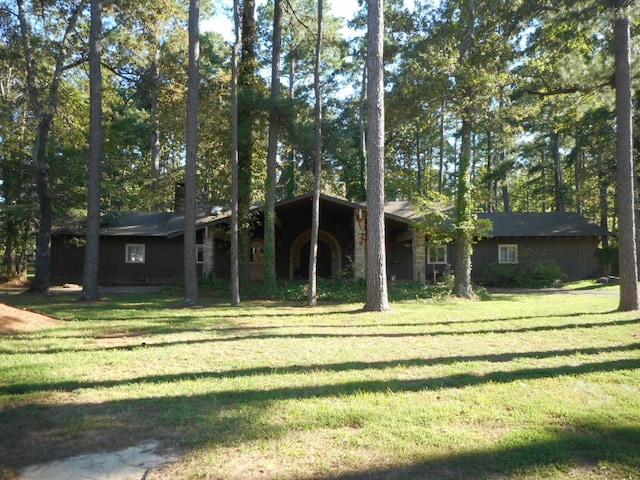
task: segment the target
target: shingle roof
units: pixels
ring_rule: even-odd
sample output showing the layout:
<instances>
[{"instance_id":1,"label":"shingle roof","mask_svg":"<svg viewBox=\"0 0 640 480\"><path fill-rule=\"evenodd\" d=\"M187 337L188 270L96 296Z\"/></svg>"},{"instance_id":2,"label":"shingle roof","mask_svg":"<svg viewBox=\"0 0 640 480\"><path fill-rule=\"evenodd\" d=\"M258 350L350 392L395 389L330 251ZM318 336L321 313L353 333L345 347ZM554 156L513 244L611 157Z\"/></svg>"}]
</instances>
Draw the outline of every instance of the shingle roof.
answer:
<instances>
[{"instance_id":1,"label":"shingle roof","mask_svg":"<svg viewBox=\"0 0 640 480\"><path fill-rule=\"evenodd\" d=\"M548 212L550 213L479 213L477 218L488 219L493 222L492 236L499 237L531 237L606 236L611 234L605 229L588 220L580 214L571 212L565 213Z\"/></svg>"},{"instance_id":2,"label":"shingle roof","mask_svg":"<svg viewBox=\"0 0 640 480\"><path fill-rule=\"evenodd\" d=\"M477 217L490 220L494 223L490 236L499 237L537 237L602 236L611 235L608 231L577 213L480 213ZM169 237L184 234L184 214L171 212L120 212L109 214L104 220L100 232L102 236L128 236ZM391 201L384 204L385 215L389 218L408 223L420 220L421 215L417 213L410 201ZM196 228L227 219L231 215L228 210L223 211L219 209L214 213L209 209L200 209L197 213ZM366 208L366 202L352 202L327 195L320 195L323 200L337 203L352 208ZM76 227L64 227L54 229L54 234L65 235L84 234ZM284 205L310 198L312 194L305 194L294 198L282 201L276 205Z\"/></svg>"},{"instance_id":3,"label":"shingle roof","mask_svg":"<svg viewBox=\"0 0 640 480\"><path fill-rule=\"evenodd\" d=\"M145 212L127 211L111 213L102 220L100 231L100 236L161 237L169 237L182 234L184 230L184 213L166 212ZM208 209L196 211L196 228L202 227L216 217ZM63 235L83 235L84 231L77 227L67 227L54 228L54 234Z\"/></svg>"}]
</instances>

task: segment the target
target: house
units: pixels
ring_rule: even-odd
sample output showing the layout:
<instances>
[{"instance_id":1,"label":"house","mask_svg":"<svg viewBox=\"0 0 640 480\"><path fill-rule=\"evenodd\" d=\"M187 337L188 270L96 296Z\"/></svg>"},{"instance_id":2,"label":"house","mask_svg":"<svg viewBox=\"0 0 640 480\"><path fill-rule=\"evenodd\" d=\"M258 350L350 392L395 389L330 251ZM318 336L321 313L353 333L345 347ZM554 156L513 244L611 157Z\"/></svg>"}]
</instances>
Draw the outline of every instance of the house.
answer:
<instances>
[{"instance_id":1,"label":"house","mask_svg":"<svg viewBox=\"0 0 640 480\"><path fill-rule=\"evenodd\" d=\"M493 229L487 238L478 239L472 260L474 280L482 281L491 263L517 263L519 253L525 250L556 259L571 280L596 276L598 265L595 253L601 238L610 233L575 213L497 213L478 215L493 222ZM162 213L125 212L106 219L101 229L99 280L101 284L144 283L160 284L183 281L183 246L184 213L179 211ZM332 279L349 277L364 278L366 270L366 205L326 195L320 195L320 221L317 271L319 276ZM387 272L389 279L399 281L427 281L455 263L456 245L432 245L413 227L420 218L409 202L387 202L385 209ZM311 227L312 194L307 194L276 203L276 273L278 278L292 280L307 278ZM229 235L230 211L200 210L197 218L198 270L201 275L230 278ZM52 282L81 282L84 253L81 235L68 228L55 229L52 244ZM253 211L253 228L251 234L249 275L252 280L262 280L264 243L263 210L257 207Z\"/></svg>"},{"instance_id":2,"label":"house","mask_svg":"<svg viewBox=\"0 0 640 480\"><path fill-rule=\"evenodd\" d=\"M183 254L184 212L123 212L110 214L102 222L100 231L99 278L100 285L129 284L162 284L180 282L184 280ZM51 253L51 281L55 283L81 283L83 275L84 253L84 235L80 229L67 226L54 228L52 232ZM204 232L213 217L208 211L202 210L197 213L196 226L196 234L198 249L198 271L201 276L204 271Z\"/></svg>"}]
</instances>

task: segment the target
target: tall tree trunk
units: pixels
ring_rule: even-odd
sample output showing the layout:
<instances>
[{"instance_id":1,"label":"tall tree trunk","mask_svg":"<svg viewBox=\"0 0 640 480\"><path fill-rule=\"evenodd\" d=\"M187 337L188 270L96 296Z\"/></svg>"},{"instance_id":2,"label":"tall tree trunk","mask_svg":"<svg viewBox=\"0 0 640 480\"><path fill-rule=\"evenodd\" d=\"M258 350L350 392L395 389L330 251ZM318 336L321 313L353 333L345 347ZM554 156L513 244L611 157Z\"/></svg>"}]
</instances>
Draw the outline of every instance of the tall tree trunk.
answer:
<instances>
[{"instance_id":1,"label":"tall tree trunk","mask_svg":"<svg viewBox=\"0 0 640 480\"><path fill-rule=\"evenodd\" d=\"M308 306L317 306L317 259L319 230L320 208L320 187L322 160L322 100L320 78L322 39L323 0L318 0L318 11L316 44L314 74L315 110L315 133L316 139L314 174L314 184L312 206L312 220L310 246L309 271L309 279Z\"/></svg>"},{"instance_id":2,"label":"tall tree trunk","mask_svg":"<svg viewBox=\"0 0 640 480\"><path fill-rule=\"evenodd\" d=\"M510 213L511 211L510 196L509 192L508 187L505 183L501 188L502 191L503 209L505 213Z\"/></svg>"},{"instance_id":3,"label":"tall tree trunk","mask_svg":"<svg viewBox=\"0 0 640 480\"><path fill-rule=\"evenodd\" d=\"M277 160L277 153L279 126L280 78L280 60L282 25L282 5L281 0L274 0L274 7L273 34L272 47L271 98L269 117L269 134L267 160L267 186L265 220L264 228L265 232L264 255L264 275L265 289L270 295L274 295L277 287L276 278L275 235L275 215Z\"/></svg>"},{"instance_id":4,"label":"tall tree trunk","mask_svg":"<svg viewBox=\"0 0 640 480\"><path fill-rule=\"evenodd\" d=\"M445 161L444 146L445 148L445 133L444 129L445 115L445 111L446 101L444 97L443 98L440 115L439 124L439 158L438 181L438 193L442 196L444 191Z\"/></svg>"},{"instance_id":5,"label":"tall tree trunk","mask_svg":"<svg viewBox=\"0 0 640 480\"><path fill-rule=\"evenodd\" d=\"M293 142L291 141L287 152L288 160L283 174L284 180L283 178L285 193L285 198L289 199L294 197L296 193L297 187L296 183L295 166L296 151ZM295 86L296 64L294 56L291 56L289 63L289 85L288 92L290 100L294 99L295 93ZM291 122L295 122L295 117Z\"/></svg>"},{"instance_id":6,"label":"tall tree trunk","mask_svg":"<svg viewBox=\"0 0 640 480\"><path fill-rule=\"evenodd\" d=\"M556 132L551 133L552 145L552 155L554 162L554 173L555 195L555 212L566 212L565 190L562 167L560 151L560 134Z\"/></svg>"},{"instance_id":7,"label":"tall tree trunk","mask_svg":"<svg viewBox=\"0 0 640 480\"><path fill-rule=\"evenodd\" d=\"M160 178L160 151L161 147L160 138L160 124L158 108L160 92L160 73L159 69L160 51L158 47L154 54L154 58L151 65L150 110L150 120L152 129L150 150L151 162L151 177L155 179Z\"/></svg>"},{"instance_id":8,"label":"tall tree trunk","mask_svg":"<svg viewBox=\"0 0 640 480\"><path fill-rule=\"evenodd\" d=\"M421 157L422 157L421 153L420 130L420 126L418 122L416 126L415 138L416 150L417 184L417 191L418 195L422 195L424 190L423 184L424 182L423 175L424 177L424 172Z\"/></svg>"},{"instance_id":9,"label":"tall tree trunk","mask_svg":"<svg viewBox=\"0 0 640 480\"><path fill-rule=\"evenodd\" d=\"M634 175L632 132L632 90L630 68L630 50L629 1L618 0L616 4L615 27L615 72L616 94L616 120L617 124L616 135L617 183L618 229L620 282L620 297L618 311L629 311L638 310L640 306L638 295L638 276L636 241Z\"/></svg>"},{"instance_id":10,"label":"tall tree trunk","mask_svg":"<svg viewBox=\"0 0 640 480\"><path fill-rule=\"evenodd\" d=\"M597 161L600 166L598 170L598 200L600 221L599 224L608 231L609 229L608 221L609 217L609 208L608 193L609 185L608 176L603 166L603 160L600 156ZM602 240L603 247L609 247L609 237L605 236Z\"/></svg>"},{"instance_id":11,"label":"tall tree trunk","mask_svg":"<svg viewBox=\"0 0 640 480\"><path fill-rule=\"evenodd\" d=\"M456 297L467 298L476 298L472 288L471 278L473 243L473 224L470 193L471 187L471 157L472 125L474 102L474 94L473 87L467 85L461 87L463 94L463 101L465 105L462 114L460 157L458 167L458 181L456 195L456 232L455 236L457 252L453 293ZM459 48L459 62L464 62L474 37L476 13L476 7L475 0L466 0L465 5L467 9L467 22L464 37Z\"/></svg>"},{"instance_id":12,"label":"tall tree trunk","mask_svg":"<svg viewBox=\"0 0 640 480\"><path fill-rule=\"evenodd\" d=\"M492 125L490 124L486 132L487 146L487 150L486 155L487 163L486 167L488 178L486 185L487 193L487 197L486 212L494 212L497 204L497 181L492 178L491 174L494 168L493 161L493 148Z\"/></svg>"},{"instance_id":13,"label":"tall tree trunk","mask_svg":"<svg viewBox=\"0 0 640 480\"><path fill-rule=\"evenodd\" d=\"M255 114L256 78L257 62L255 52L255 45L257 41L257 32L255 18L255 0L244 0L242 11L242 33L241 37L242 53L238 73L239 94L238 117L238 143L239 233L239 265L240 279L242 283L247 283L249 279L251 221L250 215L252 184L253 153Z\"/></svg>"},{"instance_id":14,"label":"tall tree trunk","mask_svg":"<svg viewBox=\"0 0 640 480\"><path fill-rule=\"evenodd\" d=\"M575 200L577 213L582 214L583 212L583 197L582 180L584 165L584 153L582 148L578 145L576 148L576 153L574 167ZM579 144L582 133L579 131L576 132L576 142Z\"/></svg>"},{"instance_id":15,"label":"tall tree trunk","mask_svg":"<svg viewBox=\"0 0 640 480\"><path fill-rule=\"evenodd\" d=\"M242 35L240 25L240 0L233 0L233 12L235 39L232 51L232 75L231 98L232 121L231 150L232 175L231 198L231 215L230 240L231 246L230 250L231 302L231 306L239 306L240 302L238 256L239 258L239 211L239 190L238 186L239 180L238 143L239 132L238 105L238 61L240 53Z\"/></svg>"},{"instance_id":16,"label":"tall tree trunk","mask_svg":"<svg viewBox=\"0 0 640 480\"><path fill-rule=\"evenodd\" d=\"M467 111L462 122L461 133L461 147L458 171L458 182L456 196L456 243L457 251L453 292L455 296L463 298L475 298L471 281L471 263L473 238L470 197L471 132L472 126L470 119L471 113Z\"/></svg>"},{"instance_id":17,"label":"tall tree trunk","mask_svg":"<svg viewBox=\"0 0 640 480\"><path fill-rule=\"evenodd\" d=\"M53 118L53 114L47 112L41 116L36 136L36 148L34 152L34 161L36 182L39 204L39 222L36 243L36 256L34 280L30 288L33 292L47 294L50 286L51 238L51 233L53 221L53 201L49 177L49 165L46 151Z\"/></svg>"},{"instance_id":18,"label":"tall tree trunk","mask_svg":"<svg viewBox=\"0 0 640 480\"><path fill-rule=\"evenodd\" d=\"M366 108L367 104L367 82L368 72L367 68L368 62L365 61L363 72L360 96L359 99L358 119L359 133L359 186L357 196L357 200L362 201L366 200L366 173L367 169L366 164L367 147L366 134L366 125L365 118L367 114Z\"/></svg>"},{"instance_id":19,"label":"tall tree trunk","mask_svg":"<svg viewBox=\"0 0 640 480\"><path fill-rule=\"evenodd\" d=\"M88 213L83 277L83 299L88 300L97 300L99 296L98 288L99 268L100 220L101 178L102 152L102 80L101 63L102 7L102 0L91 0L91 13L89 66L90 78L90 115L89 138L88 199Z\"/></svg>"},{"instance_id":20,"label":"tall tree trunk","mask_svg":"<svg viewBox=\"0 0 640 480\"><path fill-rule=\"evenodd\" d=\"M184 273L185 289L184 306L194 306L198 300L197 258L196 235L196 195L197 173L198 121L199 89L199 58L200 54L199 33L199 0L190 0L188 29L189 35L189 52L186 124L185 206L184 225Z\"/></svg>"},{"instance_id":21,"label":"tall tree trunk","mask_svg":"<svg viewBox=\"0 0 640 480\"><path fill-rule=\"evenodd\" d=\"M367 90L368 120L367 129L367 267L366 275L367 283L367 298L364 307L364 311L390 311L388 297L386 271L384 195L384 77L383 52L384 25L383 18L383 0L370 0L368 4L368 16L367 69L368 73Z\"/></svg>"}]
</instances>

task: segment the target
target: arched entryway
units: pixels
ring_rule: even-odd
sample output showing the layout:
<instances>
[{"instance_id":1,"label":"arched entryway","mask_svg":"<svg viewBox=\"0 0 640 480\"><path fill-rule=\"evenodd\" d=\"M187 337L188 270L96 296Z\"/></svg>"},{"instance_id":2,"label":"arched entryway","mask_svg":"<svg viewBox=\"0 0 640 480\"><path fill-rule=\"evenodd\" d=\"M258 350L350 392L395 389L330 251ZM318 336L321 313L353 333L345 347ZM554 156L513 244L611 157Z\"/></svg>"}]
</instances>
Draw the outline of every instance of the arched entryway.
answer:
<instances>
[{"instance_id":1,"label":"arched entryway","mask_svg":"<svg viewBox=\"0 0 640 480\"><path fill-rule=\"evenodd\" d=\"M318 235L318 251L317 274L321 277L335 279L339 279L339 273L341 269L342 251L339 243L334 236L324 231L320 231ZM311 229L299 235L293 242L290 251L289 263L290 267L289 279L301 279L308 278L309 268L308 269L310 250Z\"/></svg>"}]
</instances>

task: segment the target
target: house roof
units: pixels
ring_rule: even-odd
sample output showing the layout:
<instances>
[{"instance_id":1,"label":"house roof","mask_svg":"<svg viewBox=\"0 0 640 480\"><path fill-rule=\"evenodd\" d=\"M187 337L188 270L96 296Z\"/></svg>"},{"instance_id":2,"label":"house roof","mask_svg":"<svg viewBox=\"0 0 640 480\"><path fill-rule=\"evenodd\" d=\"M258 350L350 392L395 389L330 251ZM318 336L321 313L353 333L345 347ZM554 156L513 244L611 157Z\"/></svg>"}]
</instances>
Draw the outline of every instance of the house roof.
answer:
<instances>
[{"instance_id":1,"label":"house roof","mask_svg":"<svg viewBox=\"0 0 640 480\"><path fill-rule=\"evenodd\" d=\"M146 212L126 211L124 212L114 212L107 215L101 222L100 236L153 237L170 237L180 235L184 232L184 212ZM208 224L215 218L210 209L201 209L196 212L196 228L202 228ZM56 228L53 233L59 235L84 235L84 229L65 226Z\"/></svg>"},{"instance_id":2,"label":"house roof","mask_svg":"<svg viewBox=\"0 0 640 480\"><path fill-rule=\"evenodd\" d=\"M606 229L588 220L580 214L572 212L560 213L550 212L548 213L479 213L478 218L491 220L493 224L491 235L495 237L567 237L606 236L611 235Z\"/></svg>"},{"instance_id":3,"label":"house roof","mask_svg":"<svg viewBox=\"0 0 640 480\"><path fill-rule=\"evenodd\" d=\"M491 220L494 226L488 236L497 237L565 237L606 236L610 234L607 230L588 220L578 213L479 213L478 218ZM129 211L108 214L103 220L100 231L101 236L158 237L170 237L182 235L184 231L184 213L168 212L141 212ZM419 221L423 217L416 212L410 201L389 201L384 206L385 216L389 219L405 223ZM231 214L229 209L214 208L198 209L196 216L196 228L200 228L223 221L227 221ZM342 207L357 209L366 209L366 202L353 202L321 193L321 201L333 203ZM311 200L313 194L309 193L275 203L276 208L290 206L303 201ZM54 229L54 235L84 235L84 228L68 226ZM262 205L252 208L262 209Z\"/></svg>"}]
</instances>

